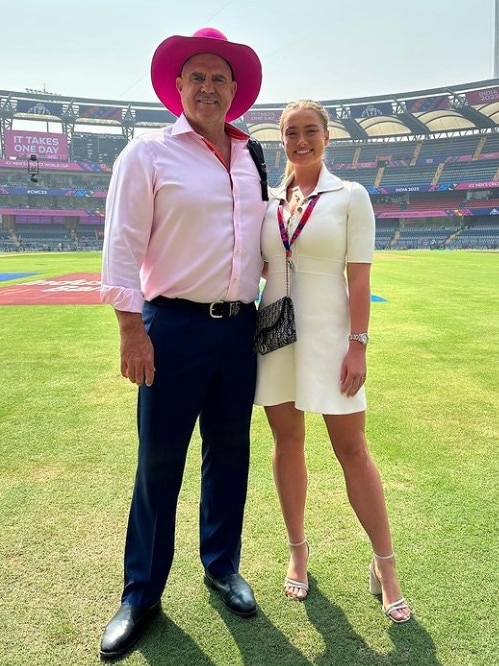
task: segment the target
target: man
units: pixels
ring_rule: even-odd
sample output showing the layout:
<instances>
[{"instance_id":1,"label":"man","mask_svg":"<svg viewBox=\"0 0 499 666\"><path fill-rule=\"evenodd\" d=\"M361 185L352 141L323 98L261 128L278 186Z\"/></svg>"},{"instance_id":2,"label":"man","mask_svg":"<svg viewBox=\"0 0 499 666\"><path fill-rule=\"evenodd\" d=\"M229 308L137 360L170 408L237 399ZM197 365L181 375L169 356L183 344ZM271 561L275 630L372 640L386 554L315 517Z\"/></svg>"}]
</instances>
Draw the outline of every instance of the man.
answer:
<instances>
[{"instance_id":1,"label":"man","mask_svg":"<svg viewBox=\"0 0 499 666\"><path fill-rule=\"evenodd\" d=\"M265 209L258 173L247 148L248 136L227 123L245 113L255 101L261 85L261 63L250 47L230 42L220 31L206 27L190 37L171 36L159 45L153 57L151 71L153 87L162 103L179 118L172 126L149 132L133 140L116 159L107 200L101 299L115 308L120 330L122 375L138 386L138 464L125 545L122 604L105 629L100 651L103 658L119 657L133 646L158 610L173 559L177 502L189 442L198 417L202 443L200 518L200 554L207 586L218 592L229 610L244 618L257 613L253 591L239 573L240 550L249 461L249 430L255 384L256 364L253 343L259 280L261 274L260 233Z\"/></svg>"}]
</instances>

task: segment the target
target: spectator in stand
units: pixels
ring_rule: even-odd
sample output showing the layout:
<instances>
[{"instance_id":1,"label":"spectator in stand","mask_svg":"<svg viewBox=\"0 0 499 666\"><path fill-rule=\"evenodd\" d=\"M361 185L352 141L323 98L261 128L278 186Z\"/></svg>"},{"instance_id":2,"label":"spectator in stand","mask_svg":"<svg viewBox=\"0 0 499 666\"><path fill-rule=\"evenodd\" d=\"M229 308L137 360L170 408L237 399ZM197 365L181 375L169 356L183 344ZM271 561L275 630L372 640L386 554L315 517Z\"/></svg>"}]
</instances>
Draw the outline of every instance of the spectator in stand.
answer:
<instances>
[{"instance_id":1,"label":"spectator in stand","mask_svg":"<svg viewBox=\"0 0 499 666\"><path fill-rule=\"evenodd\" d=\"M171 126L139 136L124 149L115 164L108 194L102 274L102 300L115 308L121 336L121 373L138 387L138 466L129 517L124 560L124 587L121 606L107 626L101 644L101 657L114 658L128 652L157 612L173 559L177 502L189 442L198 417L202 441L200 521L200 553L206 585L220 595L229 611L246 618L258 611L252 589L239 573L243 513L246 497L249 457L249 433L256 376L256 356L254 351L255 307L262 267L260 237L265 209L258 172L247 148L249 136L228 123L242 116L256 100L261 84L261 64L255 52L246 45L229 42L220 31L206 27L191 37L171 36L158 46L152 61L152 83L160 99L179 119Z\"/></svg>"}]
</instances>

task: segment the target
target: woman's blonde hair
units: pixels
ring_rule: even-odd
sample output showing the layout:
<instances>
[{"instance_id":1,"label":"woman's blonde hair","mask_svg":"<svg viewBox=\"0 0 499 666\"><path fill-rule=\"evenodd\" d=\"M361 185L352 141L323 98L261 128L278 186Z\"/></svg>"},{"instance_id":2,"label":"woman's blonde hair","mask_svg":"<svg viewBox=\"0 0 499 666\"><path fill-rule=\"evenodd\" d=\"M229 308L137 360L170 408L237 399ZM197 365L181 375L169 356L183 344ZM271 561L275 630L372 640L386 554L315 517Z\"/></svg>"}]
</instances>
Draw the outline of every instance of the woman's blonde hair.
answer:
<instances>
[{"instance_id":1,"label":"woman's blonde hair","mask_svg":"<svg viewBox=\"0 0 499 666\"><path fill-rule=\"evenodd\" d=\"M291 112L299 110L311 110L316 112L326 133L328 131L329 119L327 111L323 105L313 100L305 99L289 102L282 112L279 122L279 128L282 139L283 135L284 125L287 117ZM284 175L281 184L283 184L293 170L293 164L287 159Z\"/></svg>"}]
</instances>

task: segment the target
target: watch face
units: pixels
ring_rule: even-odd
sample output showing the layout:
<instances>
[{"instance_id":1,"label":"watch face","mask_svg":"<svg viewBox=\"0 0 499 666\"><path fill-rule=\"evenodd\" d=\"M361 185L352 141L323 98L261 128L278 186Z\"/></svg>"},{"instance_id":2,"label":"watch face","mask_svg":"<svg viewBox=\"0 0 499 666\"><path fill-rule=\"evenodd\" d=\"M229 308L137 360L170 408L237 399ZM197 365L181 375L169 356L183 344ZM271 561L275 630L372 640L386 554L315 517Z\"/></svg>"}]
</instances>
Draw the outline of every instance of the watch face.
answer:
<instances>
[{"instance_id":1,"label":"watch face","mask_svg":"<svg viewBox=\"0 0 499 666\"><path fill-rule=\"evenodd\" d=\"M364 345L367 345L369 338L368 334L364 333L360 333L358 334L352 334L349 336L349 340L359 341L358 342Z\"/></svg>"}]
</instances>

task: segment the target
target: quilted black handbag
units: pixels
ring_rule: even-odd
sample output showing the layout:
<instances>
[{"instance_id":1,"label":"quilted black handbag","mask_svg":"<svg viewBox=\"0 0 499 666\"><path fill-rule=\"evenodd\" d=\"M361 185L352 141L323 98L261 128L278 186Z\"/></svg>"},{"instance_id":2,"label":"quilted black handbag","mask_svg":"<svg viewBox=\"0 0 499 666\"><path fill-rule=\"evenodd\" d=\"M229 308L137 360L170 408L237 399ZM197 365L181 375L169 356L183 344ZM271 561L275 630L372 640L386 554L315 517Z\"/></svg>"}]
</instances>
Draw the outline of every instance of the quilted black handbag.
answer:
<instances>
[{"instance_id":1,"label":"quilted black handbag","mask_svg":"<svg viewBox=\"0 0 499 666\"><path fill-rule=\"evenodd\" d=\"M256 351L262 354L266 354L273 351L293 343L297 341L294 309L293 302L290 296L284 296L278 300L258 310L256 327L255 346Z\"/></svg>"}]
</instances>

